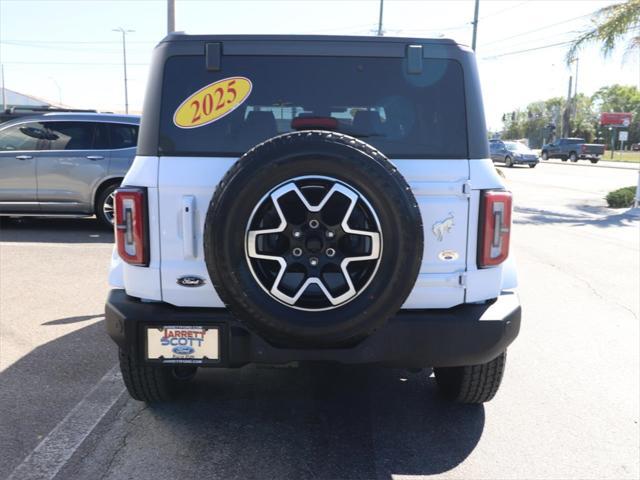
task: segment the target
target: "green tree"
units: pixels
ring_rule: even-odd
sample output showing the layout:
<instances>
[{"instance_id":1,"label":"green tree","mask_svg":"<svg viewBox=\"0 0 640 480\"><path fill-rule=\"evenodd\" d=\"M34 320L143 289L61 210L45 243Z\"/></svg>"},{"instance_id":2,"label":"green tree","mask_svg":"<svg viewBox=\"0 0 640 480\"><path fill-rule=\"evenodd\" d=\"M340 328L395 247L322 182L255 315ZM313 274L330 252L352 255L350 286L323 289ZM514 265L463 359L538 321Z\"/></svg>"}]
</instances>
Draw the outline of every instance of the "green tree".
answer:
<instances>
[{"instance_id":1,"label":"green tree","mask_svg":"<svg viewBox=\"0 0 640 480\"><path fill-rule=\"evenodd\" d=\"M640 26L640 0L627 0L626 2L612 5L602 8L593 14L591 27L580 34L571 44L566 56L567 62L572 61L580 49L587 44L599 43L605 56L611 53L619 41L626 38L630 32L634 32L628 44L628 50L640 47L640 37L637 33Z\"/></svg>"}]
</instances>

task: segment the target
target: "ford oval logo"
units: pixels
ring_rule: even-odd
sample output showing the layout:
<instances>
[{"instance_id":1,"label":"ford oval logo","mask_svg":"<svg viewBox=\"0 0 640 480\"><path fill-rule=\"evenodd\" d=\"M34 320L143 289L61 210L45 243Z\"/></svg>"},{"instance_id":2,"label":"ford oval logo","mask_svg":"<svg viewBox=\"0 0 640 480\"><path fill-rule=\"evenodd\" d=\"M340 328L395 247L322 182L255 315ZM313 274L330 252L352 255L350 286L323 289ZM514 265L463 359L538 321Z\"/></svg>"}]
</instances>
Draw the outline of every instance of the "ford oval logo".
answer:
<instances>
[{"instance_id":1,"label":"ford oval logo","mask_svg":"<svg viewBox=\"0 0 640 480\"><path fill-rule=\"evenodd\" d=\"M180 345L173 347L172 351L176 354L181 355L186 355L193 354L195 350L191 347L189 346Z\"/></svg>"},{"instance_id":2,"label":"ford oval logo","mask_svg":"<svg viewBox=\"0 0 640 480\"><path fill-rule=\"evenodd\" d=\"M199 287L205 284L205 280L197 276L189 275L191 276L184 276L177 279L177 283L182 286L187 287Z\"/></svg>"}]
</instances>

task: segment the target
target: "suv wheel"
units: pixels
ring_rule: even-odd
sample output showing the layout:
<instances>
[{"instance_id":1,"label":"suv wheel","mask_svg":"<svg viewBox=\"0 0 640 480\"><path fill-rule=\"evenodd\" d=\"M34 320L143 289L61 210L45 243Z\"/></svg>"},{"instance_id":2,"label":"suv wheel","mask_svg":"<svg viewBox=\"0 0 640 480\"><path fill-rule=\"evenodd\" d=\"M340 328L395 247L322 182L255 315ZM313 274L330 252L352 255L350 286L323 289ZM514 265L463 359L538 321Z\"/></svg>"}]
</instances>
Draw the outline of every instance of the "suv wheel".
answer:
<instances>
[{"instance_id":1,"label":"suv wheel","mask_svg":"<svg viewBox=\"0 0 640 480\"><path fill-rule=\"evenodd\" d=\"M114 216L115 212L114 207L114 192L119 186L119 184L112 184L105 188L96 198L95 210L95 214L99 222L106 228L113 229Z\"/></svg>"},{"instance_id":2,"label":"suv wheel","mask_svg":"<svg viewBox=\"0 0 640 480\"><path fill-rule=\"evenodd\" d=\"M505 159L505 165L510 168L513 167L513 162L510 156L506 156Z\"/></svg>"},{"instance_id":3,"label":"suv wheel","mask_svg":"<svg viewBox=\"0 0 640 480\"><path fill-rule=\"evenodd\" d=\"M578 160L578 158L576 152L570 152L569 159L572 162L577 162Z\"/></svg>"},{"instance_id":4,"label":"suv wheel","mask_svg":"<svg viewBox=\"0 0 640 480\"><path fill-rule=\"evenodd\" d=\"M306 131L278 136L251 149L229 171L217 187L206 217L204 231L204 251L206 264L215 289L234 314L253 330L278 346L334 347L353 344L373 332L398 311L413 288L422 261L423 231L419 207L407 183L394 166L378 151L364 142L345 135L322 131Z\"/></svg>"},{"instance_id":5,"label":"suv wheel","mask_svg":"<svg viewBox=\"0 0 640 480\"><path fill-rule=\"evenodd\" d=\"M470 366L434 368L436 382L441 392L449 399L458 403L475 404L483 403L491 400L497 392L502 380L506 362L506 351L491 361L484 364Z\"/></svg>"},{"instance_id":6,"label":"suv wheel","mask_svg":"<svg viewBox=\"0 0 640 480\"><path fill-rule=\"evenodd\" d=\"M548 152L546 151L542 151L541 155L541 159L545 161L547 161L549 159Z\"/></svg>"},{"instance_id":7,"label":"suv wheel","mask_svg":"<svg viewBox=\"0 0 640 480\"><path fill-rule=\"evenodd\" d=\"M150 365L140 362L135 355L119 350L119 363L124 383L131 397L137 400L152 403L172 400L181 387L195 375L197 367L191 366L179 366L173 367Z\"/></svg>"}]
</instances>

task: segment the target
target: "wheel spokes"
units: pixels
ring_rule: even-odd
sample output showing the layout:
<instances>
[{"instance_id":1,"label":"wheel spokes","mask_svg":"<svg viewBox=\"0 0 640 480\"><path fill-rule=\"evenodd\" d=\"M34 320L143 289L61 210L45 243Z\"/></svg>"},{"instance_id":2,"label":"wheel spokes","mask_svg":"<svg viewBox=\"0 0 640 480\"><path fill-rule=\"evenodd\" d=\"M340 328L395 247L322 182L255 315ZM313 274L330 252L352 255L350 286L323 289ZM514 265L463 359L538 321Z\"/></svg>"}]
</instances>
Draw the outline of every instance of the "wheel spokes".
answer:
<instances>
[{"instance_id":1,"label":"wheel spokes","mask_svg":"<svg viewBox=\"0 0 640 480\"><path fill-rule=\"evenodd\" d=\"M246 254L251 259L277 262L278 268L271 285L264 285L270 294L284 303L294 306L311 286L316 286L332 306L336 306L349 300L359 294L348 270L350 263L377 260L381 257L381 236L379 232L358 229L349 227L349 220L361 196L349 188L337 182L333 182L327 192L317 204L311 204L297 184L292 181L281 186L271 193L268 199L272 204L278 216L279 224L273 228L248 230L246 236ZM346 289L339 294L332 294L330 286L323 281L321 267L315 268L318 263L317 257L312 257L311 267L307 271L307 277L295 291L286 292L281 288L287 269L292 263L301 264L300 259L293 258L289 255L280 255L270 254L259 247L259 237L263 235L284 235L292 232L294 226L287 221L280 202L283 197L292 194L296 195L304 211L304 218L318 214L322 215L322 211L334 195L342 195L349 202L340 224L343 236L354 237L366 237L369 241L365 243L367 252L352 256L342 255L335 259L324 260L324 265L335 265L342 275ZM331 248L328 256L335 256L335 249ZM298 239L300 231L293 231L293 236ZM332 239L335 233L331 232L326 236ZM297 252L294 256L299 257L300 248L296 248ZM377 219L371 210L377 223Z\"/></svg>"}]
</instances>

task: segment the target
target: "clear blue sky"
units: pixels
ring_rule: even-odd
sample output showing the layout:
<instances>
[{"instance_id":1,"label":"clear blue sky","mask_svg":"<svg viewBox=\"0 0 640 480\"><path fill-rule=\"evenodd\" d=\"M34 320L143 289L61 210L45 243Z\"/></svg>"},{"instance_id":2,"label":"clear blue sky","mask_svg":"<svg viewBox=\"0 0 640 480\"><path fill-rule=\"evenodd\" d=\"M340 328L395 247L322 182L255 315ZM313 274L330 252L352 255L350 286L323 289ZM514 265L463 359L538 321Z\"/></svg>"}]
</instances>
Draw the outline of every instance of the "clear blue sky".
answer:
<instances>
[{"instance_id":1,"label":"clear blue sky","mask_svg":"<svg viewBox=\"0 0 640 480\"><path fill-rule=\"evenodd\" d=\"M131 111L140 111L152 48L166 33L166 0L0 0L0 60L4 65L7 88L76 107L87 107L119 111L124 109L121 36L111 29L121 26L136 31L128 34L129 100ZM497 55L565 42L589 24L589 13L603 6L617 2L594 0L481 0L478 42L478 56L489 126L499 128L502 114L533 101L567 93L569 69L564 63L565 45L502 56ZM379 0L299 0L295 1L247 0L224 1L212 0L176 0L176 29L192 33L300 33L372 35L377 27ZM385 0L384 27L386 34L394 36L449 37L467 45L471 42L473 0ZM590 95L601 86L614 83L637 85L640 80L639 54L631 54L623 64L623 48L605 60L596 48L589 48L580 55L578 90Z\"/></svg>"}]
</instances>

